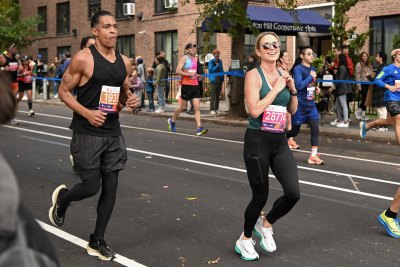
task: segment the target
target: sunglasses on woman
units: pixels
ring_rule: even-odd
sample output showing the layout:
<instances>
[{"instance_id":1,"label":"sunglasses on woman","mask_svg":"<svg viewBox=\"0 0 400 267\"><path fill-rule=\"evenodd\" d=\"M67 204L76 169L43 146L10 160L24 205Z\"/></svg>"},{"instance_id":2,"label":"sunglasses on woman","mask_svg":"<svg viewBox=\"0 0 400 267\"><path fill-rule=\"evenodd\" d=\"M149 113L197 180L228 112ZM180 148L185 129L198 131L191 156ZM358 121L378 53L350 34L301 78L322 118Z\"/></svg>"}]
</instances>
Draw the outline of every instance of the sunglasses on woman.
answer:
<instances>
[{"instance_id":1,"label":"sunglasses on woman","mask_svg":"<svg viewBox=\"0 0 400 267\"><path fill-rule=\"evenodd\" d=\"M265 43L261 45L264 50L267 50L272 48L272 47L276 49L280 47L280 42L274 42L270 43L269 42Z\"/></svg>"}]
</instances>

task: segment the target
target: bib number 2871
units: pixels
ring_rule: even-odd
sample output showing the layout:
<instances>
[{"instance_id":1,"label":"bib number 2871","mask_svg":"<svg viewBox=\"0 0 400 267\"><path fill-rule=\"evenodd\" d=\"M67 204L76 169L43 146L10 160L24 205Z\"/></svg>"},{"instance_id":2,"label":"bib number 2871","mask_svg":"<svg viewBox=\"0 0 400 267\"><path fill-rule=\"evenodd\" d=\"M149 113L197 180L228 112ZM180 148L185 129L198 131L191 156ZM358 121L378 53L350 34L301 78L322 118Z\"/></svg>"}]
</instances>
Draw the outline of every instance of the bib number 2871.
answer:
<instances>
[{"instance_id":1,"label":"bib number 2871","mask_svg":"<svg viewBox=\"0 0 400 267\"><path fill-rule=\"evenodd\" d=\"M118 112L117 107L119 100L120 91L120 87L115 87L103 85L102 88L99 103L99 110L101 110L108 113L116 113Z\"/></svg>"},{"instance_id":2,"label":"bib number 2871","mask_svg":"<svg viewBox=\"0 0 400 267\"><path fill-rule=\"evenodd\" d=\"M284 132L286 124L286 107L274 105L270 105L264 112L262 119L262 121L261 130L271 132L277 133L281 133Z\"/></svg>"}]
</instances>

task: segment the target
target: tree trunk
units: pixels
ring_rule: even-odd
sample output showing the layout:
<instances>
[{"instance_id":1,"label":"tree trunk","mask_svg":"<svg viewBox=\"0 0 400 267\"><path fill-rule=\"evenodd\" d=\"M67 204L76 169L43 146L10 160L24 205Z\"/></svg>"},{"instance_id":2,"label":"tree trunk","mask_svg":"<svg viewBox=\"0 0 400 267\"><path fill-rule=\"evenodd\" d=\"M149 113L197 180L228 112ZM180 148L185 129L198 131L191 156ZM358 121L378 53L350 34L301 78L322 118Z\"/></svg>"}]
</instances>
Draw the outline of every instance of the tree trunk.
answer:
<instances>
[{"instance_id":1,"label":"tree trunk","mask_svg":"<svg viewBox=\"0 0 400 267\"><path fill-rule=\"evenodd\" d=\"M230 79L229 107L229 116L241 117L244 118L248 116L245 109L244 94L244 77L236 77L232 76ZM236 37L232 38L232 49L231 47L232 55L232 60L239 59L241 68L243 68L244 62L244 51L245 29L242 27L238 28L238 33L239 33ZM242 4L244 9L247 11L248 1L240 1Z\"/></svg>"}]
</instances>

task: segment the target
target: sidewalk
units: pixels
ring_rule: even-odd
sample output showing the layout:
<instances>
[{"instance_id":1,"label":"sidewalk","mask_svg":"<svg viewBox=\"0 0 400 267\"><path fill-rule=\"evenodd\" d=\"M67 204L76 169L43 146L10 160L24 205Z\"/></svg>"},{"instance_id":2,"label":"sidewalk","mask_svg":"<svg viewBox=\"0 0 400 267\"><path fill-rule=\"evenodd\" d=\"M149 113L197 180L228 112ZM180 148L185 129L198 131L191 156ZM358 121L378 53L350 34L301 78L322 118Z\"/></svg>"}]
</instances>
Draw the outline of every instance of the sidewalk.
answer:
<instances>
[{"instance_id":1,"label":"sidewalk","mask_svg":"<svg viewBox=\"0 0 400 267\"><path fill-rule=\"evenodd\" d=\"M329 122L333 121L336 117L335 115L326 115L323 120L323 125L320 125L320 136L346 139L361 140L359 133L359 121L355 119L354 115L351 116L352 121L349 128L340 128L333 126L331 126ZM247 127L247 119L245 118L229 117L227 113L227 101L220 101L220 110L222 114L214 115L209 115L209 102L200 102L201 118L203 123L208 123L224 125L229 125L241 127ZM366 141L380 143L397 143L393 127L389 126L389 131L381 132L370 130L368 132ZM178 105L176 101L171 104L166 104L164 113L147 112L147 108L142 108L142 111L138 113L138 115L168 118L172 116ZM35 105L65 105L58 99L51 98L50 100L34 99ZM183 112L178 119L189 120L194 120L194 114L190 114ZM303 125L300 132L303 133L309 133L309 130L306 125ZM212 126L206 126L210 128L212 132ZM128 113L128 111L123 110L124 113ZM145 105L147 106L147 100Z\"/></svg>"}]
</instances>

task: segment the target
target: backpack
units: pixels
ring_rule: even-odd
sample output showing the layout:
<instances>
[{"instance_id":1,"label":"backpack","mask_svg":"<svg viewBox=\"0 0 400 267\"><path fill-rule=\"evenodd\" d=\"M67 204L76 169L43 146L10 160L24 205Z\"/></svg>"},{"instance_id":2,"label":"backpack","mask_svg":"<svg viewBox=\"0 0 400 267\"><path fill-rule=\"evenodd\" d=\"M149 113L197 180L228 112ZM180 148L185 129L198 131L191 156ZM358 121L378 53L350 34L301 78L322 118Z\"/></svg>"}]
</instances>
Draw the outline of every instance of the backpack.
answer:
<instances>
[{"instance_id":1,"label":"backpack","mask_svg":"<svg viewBox=\"0 0 400 267\"><path fill-rule=\"evenodd\" d=\"M33 249L28 246L27 240L27 236L25 230L24 223L18 220L17 225L17 230L13 240L11 241L9 246L4 250L0 254L0 267L27 267L25 266L34 267L57 267L58 265L51 259L47 255Z\"/></svg>"}]
</instances>

